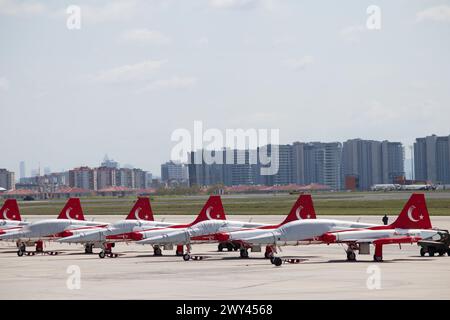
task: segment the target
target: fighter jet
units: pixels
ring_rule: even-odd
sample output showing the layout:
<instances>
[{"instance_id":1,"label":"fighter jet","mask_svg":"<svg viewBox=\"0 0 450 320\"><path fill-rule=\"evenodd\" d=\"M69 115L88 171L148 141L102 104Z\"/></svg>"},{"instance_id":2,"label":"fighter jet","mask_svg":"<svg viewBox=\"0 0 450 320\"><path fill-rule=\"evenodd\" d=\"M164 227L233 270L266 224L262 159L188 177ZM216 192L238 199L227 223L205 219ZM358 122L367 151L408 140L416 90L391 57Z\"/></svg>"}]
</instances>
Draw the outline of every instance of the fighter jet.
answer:
<instances>
[{"instance_id":1,"label":"fighter jet","mask_svg":"<svg viewBox=\"0 0 450 320\"><path fill-rule=\"evenodd\" d=\"M70 198L56 219L47 219L36 221L24 226L18 230L5 233L0 235L0 240L8 240L15 241L18 245L18 250L17 254L21 256L25 253L27 245L36 245L36 252L43 252L43 240L53 240L78 232L94 227L103 226L107 225L106 223L87 221L85 221L79 198Z\"/></svg>"},{"instance_id":2,"label":"fighter jet","mask_svg":"<svg viewBox=\"0 0 450 320\"><path fill-rule=\"evenodd\" d=\"M359 251L360 254L369 254L370 249L369 244L375 244L375 250L374 261L382 261L382 245L387 244L413 243L423 239L434 239L439 236L438 230L431 230L431 225L427 209L426 208L424 196L420 194L413 194L396 221L392 224L387 226L373 225L362 223L327 219L305 220L301 220L288 223L276 229L255 236L245 237L241 237L240 240L248 245L265 245L272 246L276 252L276 247L292 245L343 243L348 245L347 251L347 259L353 262L356 258L354 251ZM272 257L271 262L277 266L282 264L281 258L277 257ZM223 234L221 237L222 242L226 238L236 237L235 235L229 234Z\"/></svg>"},{"instance_id":3,"label":"fighter jet","mask_svg":"<svg viewBox=\"0 0 450 320\"><path fill-rule=\"evenodd\" d=\"M375 252L373 258L374 261L379 262L383 261L382 249L384 244L399 244L399 246L403 243L416 243L421 240L432 240L439 241L443 235L437 230L433 229L427 207L424 194L412 194L410 198L397 218L392 224L385 226L370 227L366 229L348 230L343 230L325 233L321 238L324 243L340 243L348 245L347 254L347 259L351 261L356 260L355 250L362 254L370 254L370 244L375 245Z\"/></svg>"},{"instance_id":4,"label":"fighter jet","mask_svg":"<svg viewBox=\"0 0 450 320\"><path fill-rule=\"evenodd\" d=\"M93 246L103 248L99 255L100 258L104 258L105 256L114 257L118 256L112 253L112 248L116 242L127 242L132 241L131 234L136 231L145 230L156 228L167 227L173 225L172 223L158 222L154 220L149 198L145 197L139 197L131 210L125 220L121 220L107 226L100 227L90 230L86 230L70 236L59 239L58 242L63 243L83 243L87 245L89 244ZM161 255L161 249L157 246L154 251L155 255Z\"/></svg>"}]
</instances>

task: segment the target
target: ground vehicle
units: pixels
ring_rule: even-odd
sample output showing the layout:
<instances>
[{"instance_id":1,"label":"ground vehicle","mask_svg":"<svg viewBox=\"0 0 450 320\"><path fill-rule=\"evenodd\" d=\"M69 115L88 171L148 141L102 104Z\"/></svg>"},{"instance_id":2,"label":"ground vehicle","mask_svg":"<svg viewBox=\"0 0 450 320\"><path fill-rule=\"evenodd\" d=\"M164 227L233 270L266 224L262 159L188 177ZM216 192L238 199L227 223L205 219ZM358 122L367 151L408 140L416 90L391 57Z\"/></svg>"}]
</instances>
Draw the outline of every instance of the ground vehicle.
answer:
<instances>
[{"instance_id":1,"label":"ground vehicle","mask_svg":"<svg viewBox=\"0 0 450 320\"><path fill-rule=\"evenodd\" d=\"M438 230L438 233L441 237L441 239L437 241L431 240L422 240L418 242L418 246L420 246L420 254L423 258L427 252L430 257L431 257L437 254L442 257L446 252L450 257L450 235L448 230Z\"/></svg>"}]
</instances>

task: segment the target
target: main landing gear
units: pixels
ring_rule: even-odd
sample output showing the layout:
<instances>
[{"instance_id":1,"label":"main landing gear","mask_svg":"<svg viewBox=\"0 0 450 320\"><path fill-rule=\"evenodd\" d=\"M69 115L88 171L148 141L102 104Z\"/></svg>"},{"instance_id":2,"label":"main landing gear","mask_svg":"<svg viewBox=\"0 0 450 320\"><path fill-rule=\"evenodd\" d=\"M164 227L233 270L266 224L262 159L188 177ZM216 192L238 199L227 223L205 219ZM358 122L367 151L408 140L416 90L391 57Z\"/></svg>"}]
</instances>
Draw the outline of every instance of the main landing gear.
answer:
<instances>
[{"instance_id":1,"label":"main landing gear","mask_svg":"<svg viewBox=\"0 0 450 320\"><path fill-rule=\"evenodd\" d=\"M266 246L266 247L265 251L264 256L266 259L270 259L274 257L274 249L270 246Z\"/></svg>"},{"instance_id":2,"label":"main landing gear","mask_svg":"<svg viewBox=\"0 0 450 320\"><path fill-rule=\"evenodd\" d=\"M274 256L270 258L271 263L276 266L278 267L281 266L283 261L282 260L280 257L276 257Z\"/></svg>"},{"instance_id":3,"label":"main landing gear","mask_svg":"<svg viewBox=\"0 0 450 320\"><path fill-rule=\"evenodd\" d=\"M227 242L229 243L219 243L218 247L218 251L221 252L225 249L227 249L228 252L235 251L237 250L237 245L236 247L233 243Z\"/></svg>"},{"instance_id":4,"label":"main landing gear","mask_svg":"<svg viewBox=\"0 0 450 320\"><path fill-rule=\"evenodd\" d=\"M104 243L103 250L99 253L99 257L102 259L106 257L107 256L111 258L117 258L118 256L118 254L112 252L112 248L116 245L113 243L106 243L105 245Z\"/></svg>"},{"instance_id":5,"label":"main landing gear","mask_svg":"<svg viewBox=\"0 0 450 320\"><path fill-rule=\"evenodd\" d=\"M25 255L30 256L35 255L39 253L43 254L56 255L59 253L54 251L49 251L45 252L44 249L44 242L41 240L39 240L35 242L35 251L26 252L26 243L24 242L17 243L18 250L16 254L20 257Z\"/></svg>"},{"instance_id":6,"label":"main landing gear","mask_svg":"<svg viewBox=\"0 0 450 320\"><path fill-rule=\"evenodd\" d=\"M162 249L158 246L156 245L153 247L154 251L154 256L162 256Z\"/></svg>"},{"instance_id":7,"label":"main landing gear","mask_svg":"<svg viewBox=\"0 0 450 320\"><path fill-rule=\"evenodd\" d=\"M383 261L382 250L382 245L375 245L375 253L373 257L373 260L376 262L381 262Z\"/></svg>"},{"instance_id":8,"label":"main landing gear","mask_svg":"<svg viewBox=\"0 0 450 320\"><path fill-rule=\"evenodd\" d=\"M246 248L241 248L240 251L240 258L241 258L245 259L249 257L248 249Z\"/></svg>"},{"instance_id":9,"label":"main landing gear","mask_svg":"<svg viewBox=\"0 0 450 320\"><path fill-rule=\"evenodd\" d=\"M175 251L176 256L183 256L184 250L183 245L177 245L176 252Z\"/></svg>"},{"instance_id":10,"label":"main landing gear","mask_svg":"<svg viewBox=\"0 0 450 320\"><path fill-rule=\"evenodd\" d=\"M93 252L93 250L94 244L85 244L85 254L92 254Z\"/></svg>"}]
</instances>

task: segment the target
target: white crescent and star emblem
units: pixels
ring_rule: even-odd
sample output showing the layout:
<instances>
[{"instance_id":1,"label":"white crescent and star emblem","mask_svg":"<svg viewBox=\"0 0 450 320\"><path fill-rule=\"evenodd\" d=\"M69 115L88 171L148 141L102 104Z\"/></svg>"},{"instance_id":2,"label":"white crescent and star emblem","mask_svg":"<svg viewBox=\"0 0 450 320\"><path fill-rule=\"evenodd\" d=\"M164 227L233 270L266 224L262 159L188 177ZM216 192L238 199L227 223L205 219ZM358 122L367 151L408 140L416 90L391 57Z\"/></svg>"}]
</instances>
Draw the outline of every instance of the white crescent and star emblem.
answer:
<instances>
[{"instance_id":1,"label":"white crescent and star emblem","mask_svg":"<svg viewBox=\"0 0 450 320\"><path fill-rule=\"evenodd\" d=\"M418 221L423 219L423 215L421 214L419 217L419 219L414 219L412 215L412 214L416 208L416 206L412 205L408 210L407 215L410 221L414 222L418 222Z\"/></svg>"},{"instance_id":2,"label":"white crescent and star emblem","mask_svg":"<svg viewBox=\"0 0 450 320\"><path fill-rule=\"evenodd\" d=\"M207 208L205 213L207 217L209 220L213 220L213 219L210 214L213 209L213 207L211 206Z\"/></svg>"},{"instance_id":3,"label":"white crescent and star emblem","mask_svg":"<svg viewBox=\"0 0 450 320\"><path fill-rule=\"evenodd\" d=\"M139 215L139 214L142 209L142 207L141 209L140 207L136 209L134 213L134 215L137 220L141 220L140 216Z\"/></svg>"},{"instance_id":4,"label":"white crescent and star emblem","mask_svg":"<svg viewBox=\"0 0 450 320\"><path fill-rule=\"evenodd\" d=\"M66 218L69 219L71 218L70 213L71 212L73 208L71 207L70 207L66 210L65 215L66 213Z\"/></svg>"},{"instance_id":5,"label":"white crescent and star emblem","mask_svg":"<svg viewBox=\"0 0 450 320\"><path fill-rule=\"evenodd\" d=\"M4 219L9 220L8 215L9 208L6 208L3 213L4 217ZM13 217L14 219L14 216Z\"/></svg>"},{"instance_id":6,"label":"white crescent and star emblem","mask_svg":"<svg viewBox=\"0 0 450 320\"><path fill-rule=\"evenodd\" d=\"M304 207L300 205L296 210L295 213L298 220L301 220L300 212L302 211Z\"/></svg>"}]
</instances>

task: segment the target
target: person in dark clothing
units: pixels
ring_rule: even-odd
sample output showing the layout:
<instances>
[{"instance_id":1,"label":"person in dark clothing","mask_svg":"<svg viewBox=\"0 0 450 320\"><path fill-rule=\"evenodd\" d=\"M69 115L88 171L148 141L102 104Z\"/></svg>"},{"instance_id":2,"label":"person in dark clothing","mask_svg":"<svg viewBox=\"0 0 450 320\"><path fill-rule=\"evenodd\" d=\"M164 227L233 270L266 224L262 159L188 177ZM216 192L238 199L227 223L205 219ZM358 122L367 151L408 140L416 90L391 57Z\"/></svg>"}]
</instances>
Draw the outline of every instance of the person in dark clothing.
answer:
<instances>
[{"instance_id":1,"label":"person in dark clothing","mask_svg":"<svg viewBox=\"0 0 450 320\"><path fill-rule=\"evenodd\" d=\"M389 219L386 213L382 219L383 224L386 225L388 224L388 221Z\"/></svg>"}]
</instances>

